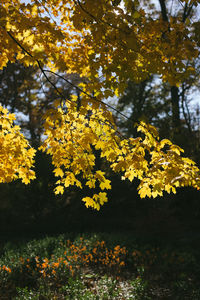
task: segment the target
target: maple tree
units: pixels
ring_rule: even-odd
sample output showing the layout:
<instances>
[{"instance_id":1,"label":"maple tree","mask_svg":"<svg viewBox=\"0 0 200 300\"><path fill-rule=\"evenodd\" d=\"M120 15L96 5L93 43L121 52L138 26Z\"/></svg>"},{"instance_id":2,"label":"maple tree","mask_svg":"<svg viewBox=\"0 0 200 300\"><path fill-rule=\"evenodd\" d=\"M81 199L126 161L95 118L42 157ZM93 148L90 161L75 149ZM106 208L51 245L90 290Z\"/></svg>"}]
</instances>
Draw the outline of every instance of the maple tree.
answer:
<instances>
[{"instance_id":1,"label":"maple tree","mask_svg":"<svg viewBox=\"0 0 200 300\"><path fill-rule=\"evenodd\" d=\"M136 126L142 137L124 138L118 130L113 118L110 105L105 102L108 97L123 94L128 79L138 83L144 80L151 74L157 74L171 86L171 91L175 104L173 108L174 124L178 128L177 117L177 88L183 80L197 73L191 62L199 55L200 34L199 34L200 22L190 19L191 11L199 4L198 0L180 1L183 14L168 18L166 11L166 4L164 0L159 1L161 13L147 1L141 4L136 0L98 0L98 10L93 0L33 0L28 3L20 0L2 0L0 6L0 68L6 67L7 63L18 61L26 66L38 67L45 78L53 87L59 98L54 101L54 108L49 109L44 116L44 141L39 148L51 155L55 175L58 179L55 194L63 193L68 186L75 185L81 188L83 183L90 188L99 188L99 193L82 199L86 205L99 210L101 205L108 201L106 191L111 188L111 183L102 170L95 170L95 158L94 149L101 151L101 157L107 161L114 172L120 172L122 179L132 180L137 177L140 181L138 188L141 197L163 195L163 192L175 192L177 187L190 185L198 189L200 188L200 171L192 160L182 157L183 150L166 139L160 140L157 131L154 127L143 122ZM34 171L31 170L35 151L19 132L19 128L13 124L14 117L1 106L0 124L1 128L0 136L1 182L7 182L20 177L25 184L34 178ZM57 72L64 72L80 75L83 81L75 86L69 79L62 78L76 90L73 95L67 98L51 80L50 75L63 77ZM151 16L151 9L155 10Z\"/></svg>"}]
</instances>

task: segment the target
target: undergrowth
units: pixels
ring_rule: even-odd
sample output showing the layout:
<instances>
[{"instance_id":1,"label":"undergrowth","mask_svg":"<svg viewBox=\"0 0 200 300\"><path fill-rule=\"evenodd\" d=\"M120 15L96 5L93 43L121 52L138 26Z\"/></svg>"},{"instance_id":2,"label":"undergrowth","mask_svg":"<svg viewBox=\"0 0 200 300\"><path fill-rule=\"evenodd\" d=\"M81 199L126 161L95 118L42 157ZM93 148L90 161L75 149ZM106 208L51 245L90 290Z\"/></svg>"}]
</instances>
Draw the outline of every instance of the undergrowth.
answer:
<instances>
[{"instance_id":1,"label":"undergrowth","mask_svg":"<svg viewBox=\"0 0 200 300\"><path fill-rule=\"evenodd\" d=\"M27 241L18 241L6 243L1 247L0 268L0 299L19 299L17 300L33 299L37 300L42 299L95 299L131 299L144 300L150 299L177 299L200 300L200 290L199 281L200 277L199 250L183 246L156 245L152 243L139 243L133 239L123 237L121 240L112 235L97 235L96 234L73 237L65 235L60 235L56 237L48 237ZM115 243L118 239L119 243Z\"/></svg>"}]
</instances>

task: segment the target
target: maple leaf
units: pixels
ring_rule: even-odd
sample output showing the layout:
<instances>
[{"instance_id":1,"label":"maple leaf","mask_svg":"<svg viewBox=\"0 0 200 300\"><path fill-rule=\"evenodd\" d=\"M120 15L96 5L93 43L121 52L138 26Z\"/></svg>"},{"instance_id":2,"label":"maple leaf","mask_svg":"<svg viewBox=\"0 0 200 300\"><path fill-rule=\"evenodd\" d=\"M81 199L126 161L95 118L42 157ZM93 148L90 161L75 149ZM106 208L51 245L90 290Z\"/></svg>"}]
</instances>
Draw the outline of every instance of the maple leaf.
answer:
<instances>
[{"instance_id":1,"label":"maple leaf","mask_svg":"<svg viewBox=\"0 0 200 300\"><path fill-rule=\"evenodd\" d=\"M56 195L59 194L63 194L64 192L64 187L59 185L59 187L58 185L55 189L55 193Z\"/></svg>"},{"instance_id":2,"label":"maple leaf","mask_svg":"<svg viewBox=\"0 0 200 300\"><path fill-rule=\"evenodd\" d=\"M85 197L81 200L84 202L85 202L86 207L93 207L94 206L94 202L92 198L90 197Z\"/></svg>"},{"instance_id":3,"label":"maple leaf","mask_svg":"<svg viewBox=\"0 0 200 300\"><path fill-rule=\"evenodd\" d=\"M107 179L104 180L104 181L100 183L100 187L102 190L107 189L111 189L111 183L110 185L111 181Z\"/></svg>"},{"instance_id":4,"label":"maple leaf","mask_svg":"<svg viewBox=\"0 0 200 300\"><path fill-rule=\"evenodd\" d=\"M22 182L26 184L26 185L31 182L30 181L28 178L24 177L23 179L22 177Z\"/></svg>"},{"instance_id":5,"label":"maple leaf","mask_svg":"<svg viewBox=\"0 0 200 300\"><path fill-rule=\"evenodd\" d=\"M56 177L60 176L61 177L65 176L64 175L64 173L61 168L58 168L54 169L53 173L54 172Z\"/></svg>"},{"instance_id":6,"label":"maple leaf","mask_svg":"<svg viewBox=\"0 0 200 300\"><path fill-rule=\"evenodd\" d=\"M95 179L91 179L85 183L87 184L86 185L90 187L88 188L95 188L95 184L96 180Z\"/></svg>"},{"instance_id":7,"label":"maple leaf","mask_svg":"<svg viewBox=\"0 0 200 300\"><path fill-rule=\"evenodd\" d=\"M139 190L139 194L141 198L145 198L147 195L147 197L151 197L152 193L151 192L151 188L149 186L146 185L142 186Z\"/></svg>"},{"instance_id":8,"label":"maple leaf","mask_svg":"<svg viewBox=\"0 0 200 300\"><path fill-rule=\"evenodd\" d=\"M99 200L101 205L103 205L106 201L107 203L108 199L106 193L104 193L100 192L99 195Z\"/></svg>"}]
</instances>

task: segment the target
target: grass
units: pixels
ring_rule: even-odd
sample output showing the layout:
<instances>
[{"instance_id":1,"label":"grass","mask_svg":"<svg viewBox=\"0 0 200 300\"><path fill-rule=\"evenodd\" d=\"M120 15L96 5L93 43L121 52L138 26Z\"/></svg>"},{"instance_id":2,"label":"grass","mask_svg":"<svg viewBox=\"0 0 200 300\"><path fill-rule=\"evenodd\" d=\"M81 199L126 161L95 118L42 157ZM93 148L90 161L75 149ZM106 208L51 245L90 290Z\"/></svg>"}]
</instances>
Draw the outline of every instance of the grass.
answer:
<instances>
[{"instance_id":1,"label":"grass","mask_svg":"<svg viewBox=\"0 0 200 300\"><path fill-rule=\"evenodd\" d=\"M95 299L131 299L143 300L152 299L161 299L200 300L200 278L199 249L182 244L170 245L156 241L148 242L136 239L130 235L98 234L78 235L66 234L57 236L49 236L28 241L22 240L4 243L0 250L0 299L16 299L20 300L31 299L39 300L52 299Z\"/></svg>"}]
</instances>

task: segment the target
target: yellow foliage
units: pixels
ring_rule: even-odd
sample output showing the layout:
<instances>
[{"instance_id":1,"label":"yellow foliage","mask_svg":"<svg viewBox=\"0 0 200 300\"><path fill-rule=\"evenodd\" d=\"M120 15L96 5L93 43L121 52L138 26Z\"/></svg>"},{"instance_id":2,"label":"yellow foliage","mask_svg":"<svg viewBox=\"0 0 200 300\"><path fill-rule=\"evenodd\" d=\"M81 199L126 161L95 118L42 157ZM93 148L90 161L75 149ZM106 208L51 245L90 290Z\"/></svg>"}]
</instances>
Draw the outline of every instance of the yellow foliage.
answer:
<instances>
[{"instance_id":1,"label":"yellow foliage","mask_svg":"<svg viewBox=\"0 0 200 300\"><path fill-rule=\"evenodd\" d=\"M100 190L107 190L111 188L111 181L105 177L105 173L100 170L95 171L95 156L93 153L93 147L101 152L101 156L110 163L110 168L115 172L120 172L123 179L127 179L131 181L135 178L140 179L140 184L138 188L141 198L150 197L162 196L164 191L169 192L175 192L177 187L188 186L200 187L200 175L199 170L193 161L187 158L181 157L182 149L176 145L174 145L167 139L160 141L156 129L152 126L141 122L137 129L144 134L143 139L139 138L135 139L131 138L127 139L118 137L117 132L112 126L105 126L106 119L104 116L104 111L100 109L93 109L91 115L91 107L87 106L90 113L90 117L86 114L77 113L73 106L67 105L69 111L65 114L60 107L54 111L52 110L45 122L45 133L46 139L41 147L42 151L46 151L52 155L52 162L56 168L54 172L60 179L55 193L64 193L64 188L73 185L82 186L78 178L82 174L82 178L86 180L85 184L92 189L96 187L98 181ZM88 197L82 198L86 205L98 210L107 200L106 193L101 192L98 194L94 194L92 198ZM147 151L150 157L147 161L146 155Z\"/></svg>"},{"instance_id":2,"label":"yellow foliage","mask_svg":"<svg viewBox=\"0 0 200 300\"><path fill-rule=\"evenodd\" d=\"M25 138L20 132L20 127L12 124L16 117L12 114L9 114L7 109L4 109L0 104L0 183L10 182L17 179L21 179L23 183L28 184L31 180L35 178L35 172L31 169L33 165L34 161L33 159L36 151L29 146L28 142Z\"/></svg>"}]
</instances>

